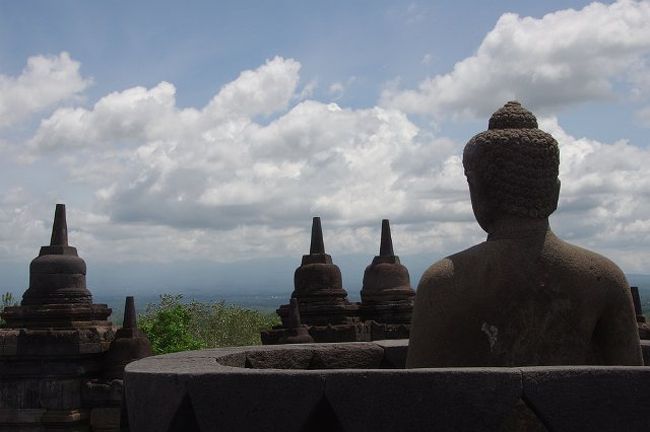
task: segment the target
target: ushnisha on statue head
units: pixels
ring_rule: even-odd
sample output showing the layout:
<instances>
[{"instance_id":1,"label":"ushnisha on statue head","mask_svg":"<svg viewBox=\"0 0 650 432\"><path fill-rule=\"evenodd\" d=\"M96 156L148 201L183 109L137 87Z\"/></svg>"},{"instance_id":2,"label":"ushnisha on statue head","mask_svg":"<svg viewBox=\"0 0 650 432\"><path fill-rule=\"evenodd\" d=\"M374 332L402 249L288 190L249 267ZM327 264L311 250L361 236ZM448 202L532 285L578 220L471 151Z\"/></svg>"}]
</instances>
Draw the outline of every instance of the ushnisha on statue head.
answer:
<instances>
[{"instance_id":1,"label":"ushnisha on statue head","mask_svg":"<svg viewBox=\"0 0 650 432\"><path fill-rule=\"evenodd\" d=\"M473 210L479 225L489 233L497 220L504 217L512 219L546 219L557 208L560 186L559 173L559 150L557 141L549 134L539 129L535 116L518 102L511 101L491 115L488 130L475 135L466 145L463 154L463 165L469 186Z\"/></svg>"}]
</instances>

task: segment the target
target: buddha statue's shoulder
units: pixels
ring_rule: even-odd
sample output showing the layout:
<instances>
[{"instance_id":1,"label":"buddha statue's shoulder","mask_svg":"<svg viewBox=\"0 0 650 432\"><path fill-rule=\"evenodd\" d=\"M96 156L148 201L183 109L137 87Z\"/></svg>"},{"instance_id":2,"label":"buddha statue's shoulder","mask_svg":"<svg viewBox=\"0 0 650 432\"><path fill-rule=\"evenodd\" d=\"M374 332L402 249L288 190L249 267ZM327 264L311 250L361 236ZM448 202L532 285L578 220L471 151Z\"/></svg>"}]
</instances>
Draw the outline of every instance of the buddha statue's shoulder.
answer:
<instances>
[{"instance_id":1,"label":"buddha statue's shoulder","mask_svg":"<svg viewBox=\"0 0 650 432\"><path fill-rule=\"evenodd\" d=\"M621 268L608 258L598 253L582 247L573 244L553 236L545 245L544 251L547 260L554 264L561 271L573 273L587 281L599 285L629 289L627 281Z\"/></svg>"},{"instance_id":2,"label":"buddha statue's shoulder","mask_svg":"<svg viewBox=\"0 0 650 432\"><path fill-rule=\"evenodd\" d=\"M484 257L489 254L490 246L487 242L483 242L464 250L448 256L436 262L429 266L422 276L418 287L418 291L427 289L430 287L435 287L439 289L445 286L451 288L458 285L467 274L467 269L476 268L484 263Z\"/></svg>"}]
</instances>

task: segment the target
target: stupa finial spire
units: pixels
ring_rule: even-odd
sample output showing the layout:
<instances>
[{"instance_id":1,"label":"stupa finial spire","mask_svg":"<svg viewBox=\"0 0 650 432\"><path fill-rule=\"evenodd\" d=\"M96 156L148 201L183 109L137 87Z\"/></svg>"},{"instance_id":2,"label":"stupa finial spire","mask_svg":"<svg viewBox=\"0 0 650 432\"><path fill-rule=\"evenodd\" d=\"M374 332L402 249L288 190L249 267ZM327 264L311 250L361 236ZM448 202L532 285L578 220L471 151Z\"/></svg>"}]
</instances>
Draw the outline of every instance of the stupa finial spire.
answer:
<instances>
[{"instance_id":1,"label":"stupa finial spire","mask_svg":"<svg viewBox=\"0 0 650 432\"><path fill-rule=\"evenodd\" d=\"M137 321L134 303L134 296L127 296L126 298L124 312L123 324L122 328L129 329L137 329Z\"/></svg>"},{"instance_id":2,"label":"stupa finial spire","mask_svg":"<svg viewBox=\"0 0 650 432\"><path fill-rule=\"evenodd\" d=\"M310 254L323 254L325 253L321 223L320 217L313 217L312 230L311 237Z\"/></svg>"},{"instance_id":3,"label":"stupa finial spire","mask_svg":"<svg viewBox=\"0 0 650 432\"><path fill-rule=\"evenodd\" d=\"M52 230L51 241L50 246L68 246L67 226L66 217L66 213L65 204L56 204L56 208Z\"/></svg>"},{"instance_id":4,"label":"stupa finial spire","mask_svg":"<svg viewBox=\"0 0 650 432\"><path fill-rule=\"evenodd\" d=\"M392 239L390 228L389 221L388 219L383 219L382 222L381 240L380 247L380 251L379 256L393 256L394 254L393 248Z\"/></svg>"}]
</instances>

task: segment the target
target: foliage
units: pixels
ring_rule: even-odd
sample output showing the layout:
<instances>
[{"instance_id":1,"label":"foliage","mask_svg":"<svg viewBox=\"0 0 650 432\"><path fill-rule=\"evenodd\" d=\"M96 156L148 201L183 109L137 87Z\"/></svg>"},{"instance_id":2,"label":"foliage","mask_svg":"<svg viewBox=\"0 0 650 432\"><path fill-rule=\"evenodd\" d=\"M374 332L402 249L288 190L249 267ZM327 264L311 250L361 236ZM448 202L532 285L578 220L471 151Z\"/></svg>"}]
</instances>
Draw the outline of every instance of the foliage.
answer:
<instances>
[{"instance_id":1,"label":"foliage","mask_svg":"<svg viewBox=\"0 0 650 432\"><path fill-rule=\"evenodd\" d=\"M11 292L5 292L0 298L0 312L4 310L5 307L16 306L18 305L18 302L14 300L13 295ZM1 317L0 319L0 327L4 327L5 323L2 319Z\"/></svg>"},{"instance_id":2,"label":"foliage","mask_svg":"<svg viewBox=\"0 0 650 432\"><path fill-rule=\"evenodd\" d=\"M166 294L160 296L160 303L155 305L148 305L145 313L139 317L139 327L146 333L150 340L155 354L165 353L196 349L229 346L253 345L260 344L260 331L271 327L280 322L274 314L260 312L243 308L238 306L226 305L224 301L213 303L202 303L194 300L184 304L182 295L172 295Z\"/></svg>"},{"instance_id":3,"label":"foliage","mask_svg":"<svg viewBox=\"0 0 650 432\"><path fill-rule=\"evenodd\" d=\"M161 295L160 304L154 305L148 305L145 314L139 318L139 328L146 333L152 345L153 352L157 354L190 350L203 348L206 346L190 332L190 323L192 319L192 314L188 305L183 304L181 295L174 296L170 295Z\"/></svg>"}]
</instances>

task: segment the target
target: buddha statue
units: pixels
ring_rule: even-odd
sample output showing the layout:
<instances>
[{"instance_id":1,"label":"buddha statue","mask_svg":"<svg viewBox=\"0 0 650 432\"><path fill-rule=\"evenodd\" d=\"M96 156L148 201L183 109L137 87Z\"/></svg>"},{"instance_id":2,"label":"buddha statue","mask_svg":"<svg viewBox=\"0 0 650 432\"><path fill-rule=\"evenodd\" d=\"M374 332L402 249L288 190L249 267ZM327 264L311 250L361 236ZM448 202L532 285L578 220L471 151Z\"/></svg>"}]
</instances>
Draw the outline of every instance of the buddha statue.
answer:
<instances>
[{"instance_id":1,"label":"buddha statue","mask_svg":"<svg viewBox=\"0 0 650 432\"><path fill-rule=\"evenodd\" d=\"M643 365L633 304L628 284L622 271L607 258L559 239L551 230L548 219L557 206L560 188L558 143L551 135L538 129L536 117L517 102L509 102L490 117L488 130L474 136L464 148L463 163L475 219L488 236L486 241L434 263L423 275L418 286L412 321L407 367L447 367L565 365Z\"/></svg>"}]
</instances>

